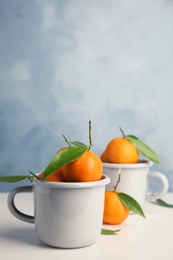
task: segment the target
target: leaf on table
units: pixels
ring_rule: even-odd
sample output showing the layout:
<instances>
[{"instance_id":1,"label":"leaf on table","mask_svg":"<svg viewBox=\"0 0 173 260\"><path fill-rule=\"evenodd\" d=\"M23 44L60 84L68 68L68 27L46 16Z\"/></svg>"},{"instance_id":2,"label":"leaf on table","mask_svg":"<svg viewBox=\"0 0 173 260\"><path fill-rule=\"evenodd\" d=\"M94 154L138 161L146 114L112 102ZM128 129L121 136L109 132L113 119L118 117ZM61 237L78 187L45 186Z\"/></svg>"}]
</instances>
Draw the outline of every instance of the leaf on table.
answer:
<instances>
[{"instance_id":1,"label":"leaf on table","mask_svg":"<svg viewBox=\"0 0 173 260\"><path fill-rule=\"evenodd\" d=\"M165 207L172 208L173 208L173 204L170 204L166 202L161 199L156 199L158 200L151 202L154 204Z\"/></svg>"},{"instance_id":2,"label":"leaf on table","mask_svg":"<svg viewBox=\"0 0 173 260\"><path fill-rule=\"evenodd\" d=\"M145 157L158 164L160 164L160 161L156 153L148 146L143 142L136 137L132 135L126 135L125 137L134 145L138 152L142 154Z\"/></svg>"},{"instance_id":3,"label":"leaf on table","mask_svg":"<svg viewBox=\"0 0 173 260\"><path fill-rule=\"evenodd\" d=\"M121 229L117 230L112 230L106 229L102 229L101 232L102 235L112 235L118 233L120 230Z\"/></svg>"},{"instance_id":4,"label":"leaf on table","mask_svg":"<svg viewBox=\"0 0 173 260\"><path fill-rule=\"evenodd\" d=\"M124 205L126 207L131 211L145 218L146 218L144 213L141 207L137 201L135 199L128 195L124 193L117 193L119 198Z\"/></svg>"}]
</instances>

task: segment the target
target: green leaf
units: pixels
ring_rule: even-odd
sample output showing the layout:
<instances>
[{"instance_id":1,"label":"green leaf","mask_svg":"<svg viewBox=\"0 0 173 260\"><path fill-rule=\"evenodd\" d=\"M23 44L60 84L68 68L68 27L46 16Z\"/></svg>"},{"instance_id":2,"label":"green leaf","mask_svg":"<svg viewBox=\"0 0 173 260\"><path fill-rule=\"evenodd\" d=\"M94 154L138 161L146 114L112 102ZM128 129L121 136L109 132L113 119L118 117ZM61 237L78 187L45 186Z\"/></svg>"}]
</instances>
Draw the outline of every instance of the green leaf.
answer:
<instances>
[{"instance_id":1,"label":"green leaf","mask_svg":"<svg viewBox=\"0 0 173 260\"><path fill-rule=\"evenodd\" d=\"M120 229L118 230L112 230L106 229L102 229L101 232L102 235L111 235L115 234L120 231Z\"/></svg>"},{"instance_id":2,"label":"green leaf","mask_svg":"<svg viewBox=\"0 0 173 260\"><path fill-rule=\"evenodd\" d=\"M27 179L31 177L29 174L29 176L27 175L14 175L10 176L0 176L0 182L17 182L22 180Z\"/></svg>"},{"instance_id":3,"label":"green leaf","mask_svg":"<svg viewBox=\"0 0 173 260\"><path fill-rule=\"evenodd\" d=\"M146 218L142 209L138 202L133 198L130 196L124 193L117 193L119 198L124 205L126 207L131 211L145 218Z\"/></svg>"},{"instance_id":4,"label":"green leaf","mask_svg":"<svg viewBox=\"0 0 173 260\"><path fill-rule=\"evenodd\" d=\"M171 208L173 208L173 205L172 204L168 204L168 203L160 199L158 199L154 202L151 203L153 203L160 206Z\"/></svg>"},{"instance_id":5,"label":"green leaf","mask_svg":"<svg viewBox=\"0 0 173 260\"><path fill-rule=\"evenodd\" d=\"M69 144L72 144L76 146L86 147L88 150L88 148L85 144L81 142L76 141L74 142L69 142Z\"/></svg>"},{"instance_id":6,"label":"green leaf","mask_svg":"<svg viewBox=\"0 0 173 260\"><path fill-rule=\"evenodd\" d=\"M46 180L49 175L60 168L64 165L75 160L81 156L87 149L87 146L71 146L67 148L63 150L62 150L55 155L44 171L44 174L43 179Z\"/></svg>"},{"instance_id":7,"label":"green leaf","mask_svg":"<svg viewBox=\"0 0 173 260\"><path fill-rule=\"evenodd\" d=\"M154 151L148 146L136 137L132 135L126 135L125 137L134 145L138 152L142 154L145 157L156 163L160 164L160 162L158 157Z\"/></svg>"}]
</instances>

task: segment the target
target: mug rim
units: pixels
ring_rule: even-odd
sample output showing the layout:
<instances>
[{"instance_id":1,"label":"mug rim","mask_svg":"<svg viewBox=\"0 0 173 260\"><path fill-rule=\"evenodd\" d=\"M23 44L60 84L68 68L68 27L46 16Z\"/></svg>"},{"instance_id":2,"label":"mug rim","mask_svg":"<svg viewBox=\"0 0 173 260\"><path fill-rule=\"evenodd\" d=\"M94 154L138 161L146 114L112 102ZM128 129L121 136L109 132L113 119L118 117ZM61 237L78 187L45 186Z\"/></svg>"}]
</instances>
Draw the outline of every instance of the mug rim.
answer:
<instances>
[{"instance_id":1,"label":"mug rim","mask_svg":"<svg viewBox=\"0 0 173 260\"><path fill-rule=\"evenodd\" d=\"M85 182L54 182L39 180L35 178L33 179L33 183L34 185L38 185L46 187L59 188L79 189L87 188L91 188L103 186L107 185L110 181L110 179L108 175L102 174L102 178L101 179L97 181Z\"/></svg>"},{"instance_id":2,"label":"mug rim","mask_svg":"<svg viewBox=\"0 0 173 260\"><path fill-rule=\"evenodd\" d=\"M121 168L119 167L124 168L142 168L149 167L153 165L153 162L148 160L140 159L139 159L137 163L124 164L116 163L108 163L102 162L104 168Z\"/></svg>"}]
</instances>

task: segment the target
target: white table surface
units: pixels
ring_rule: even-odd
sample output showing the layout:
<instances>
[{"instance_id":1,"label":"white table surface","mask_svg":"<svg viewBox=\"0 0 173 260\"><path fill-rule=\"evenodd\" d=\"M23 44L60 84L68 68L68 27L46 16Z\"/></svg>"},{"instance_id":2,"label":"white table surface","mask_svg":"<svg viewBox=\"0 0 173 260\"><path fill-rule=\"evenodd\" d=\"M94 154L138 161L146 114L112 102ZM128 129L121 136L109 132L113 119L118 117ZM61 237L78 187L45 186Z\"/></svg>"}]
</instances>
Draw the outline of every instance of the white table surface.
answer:
<instances>
[{"instance_id":1,"label":"white table surface","mask_svg":"<svg viewBox=\"0 0 173 260\"><path fill-rule=\"evenodd\" d=\"M96 243L88 247L76 249L60 249L48 247L39 241L34 229L34 224L25 223L15 218L9 211L7 205L7 193L0 193L0 259L3 260L7 259L18 260L23 259L27 260L44 259L48 260L61 259L65 260L78 259L83 260L87 259L96 260L145 260L149 259L166 260L173 260L173 208L167 208L148 203L146 205L145 213L147 218L145 219L132 213L127 220L120 225L113 226L103 225L103 228L116 229L122 229L117 235L101 235ZM16 196L16 206L27 214L33 215L32 199L32 194L20 194ZM173 193L168 193L162 198L173 205Z\"/></svg>"}]
</instances>

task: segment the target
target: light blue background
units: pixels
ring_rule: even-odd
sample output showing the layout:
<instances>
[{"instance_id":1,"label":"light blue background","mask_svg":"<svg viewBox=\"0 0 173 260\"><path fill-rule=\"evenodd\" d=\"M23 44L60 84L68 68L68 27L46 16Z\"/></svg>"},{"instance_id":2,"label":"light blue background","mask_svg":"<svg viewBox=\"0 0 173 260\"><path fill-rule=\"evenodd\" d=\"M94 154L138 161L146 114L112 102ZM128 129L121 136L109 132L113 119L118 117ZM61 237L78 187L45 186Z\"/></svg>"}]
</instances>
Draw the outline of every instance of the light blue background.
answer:
<instances>
[{"instance_id":1,"label":"light blue background","mask_svg":"<svg viewBox=\"0 0 173 260\"><path fill-rule=\"evenodd\" d=\"M162 163L161 167L155 164L152 169L164 172L169 179L170 191L173 191L173 118L172 114L173 108L173 2L169 0L120 0L96 0L72 0L68 1L42 0L0 0L0 174L28 174L28 170L35 172L42 171L59 148L65 145L62 135L63 133L71 142L76 140L88 143L88 121L92 120L93 151L100 155L110 139L120 136L119 126L121 126L126 134L132 134L137 136L156 151ZM17 186L29 183L25 181L15 184L0 184L0 191L8 191ZM160 184L153 183L153 187Z\"/></svg>"}]
</instances>

